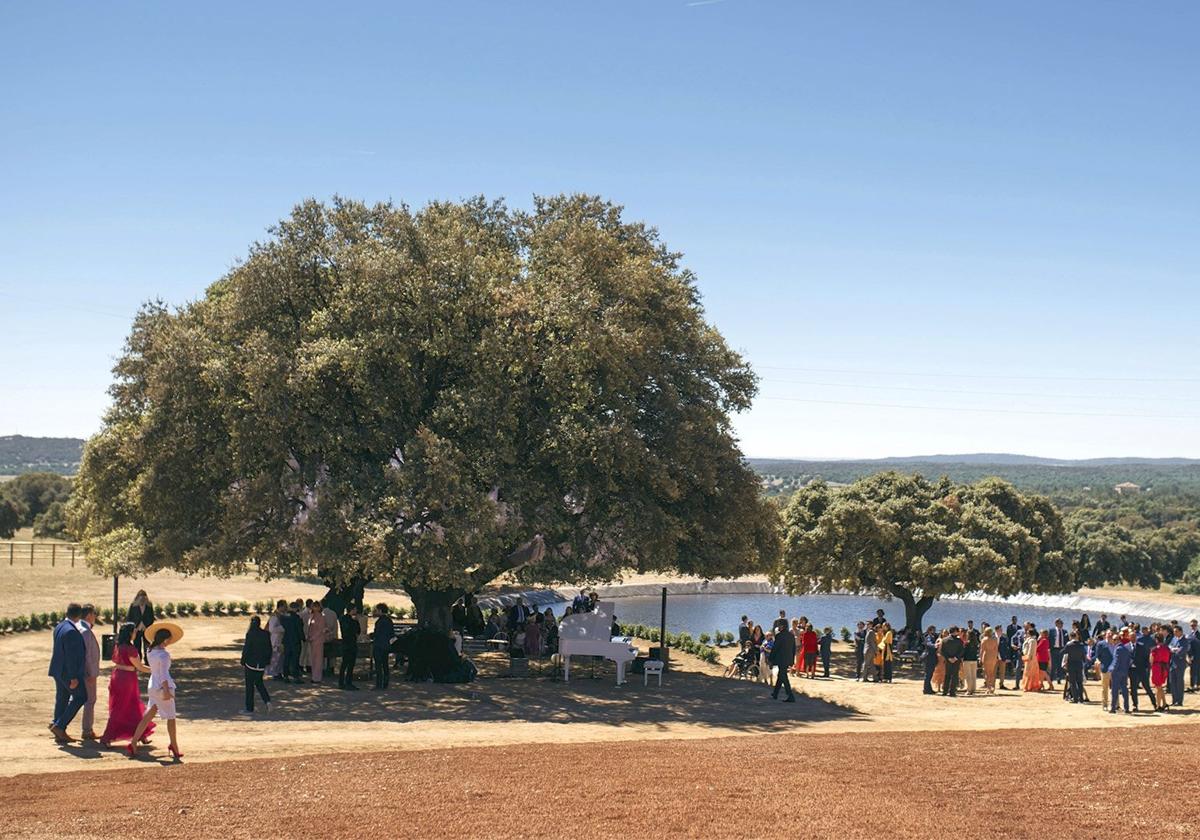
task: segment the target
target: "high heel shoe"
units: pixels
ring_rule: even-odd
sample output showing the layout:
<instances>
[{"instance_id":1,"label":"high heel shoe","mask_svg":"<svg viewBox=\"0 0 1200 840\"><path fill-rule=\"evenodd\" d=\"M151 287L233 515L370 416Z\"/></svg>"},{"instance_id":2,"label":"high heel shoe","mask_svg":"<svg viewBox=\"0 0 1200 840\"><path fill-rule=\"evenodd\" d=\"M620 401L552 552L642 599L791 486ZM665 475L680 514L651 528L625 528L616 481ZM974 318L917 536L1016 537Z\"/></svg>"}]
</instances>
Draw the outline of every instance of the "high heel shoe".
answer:
<instances>
[{"instance_id":1,"label":"high heel shoe","mask_svg":"<svg viewBox=\"0 0 1200 840\"><path fill-rule=\"evenodd\" d=\"M135 742L130 742L125 748L130 757L136 758L137 754L137 748Z\"/></svg>"},{"instance_id":2,"label":"high heel shoe","mask_svg":"<svg viewBox=\"0 0 1200 840\"><path fill-rule=\"evenodd\" d=\"M168 748L170 753L173 755L176 760L182 759L183 755L178 749L175 745L171 744Z\"/></svg>"}]
</instances>

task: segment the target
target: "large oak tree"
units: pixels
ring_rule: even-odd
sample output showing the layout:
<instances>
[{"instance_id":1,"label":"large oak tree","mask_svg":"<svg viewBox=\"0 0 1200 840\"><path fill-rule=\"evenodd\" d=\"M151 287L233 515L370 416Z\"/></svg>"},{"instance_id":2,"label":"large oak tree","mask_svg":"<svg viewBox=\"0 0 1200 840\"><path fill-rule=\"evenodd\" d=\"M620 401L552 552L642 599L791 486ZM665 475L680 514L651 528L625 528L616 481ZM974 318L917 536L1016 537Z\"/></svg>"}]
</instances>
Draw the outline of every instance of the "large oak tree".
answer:
<instances>
[{"instance_id":1,"label":"large oak tree","mask_svg":"<svg viewBox=\"0 0 1200 840\"><path fill-rule=\"evenodd\" d=\"M1012 595L1021 592L1065 592L1074 589L1076 568L1064 551L1064 532L1060 516L1047 498L1022 494L1005 482L991 478L973 485L955 485L945 479L933 483L917 475L882 472L837 489L817 480L796 492L784 510L784 547L779 575L790 592L837 591L870 592L899 599L904 605L908 628L920 629L924 613L943 595L980 591L998 595Z\"/></svg>"},{"instance_id":2,"label":"large oak tree","mask_svg":"<svg viewBox=\"0 0 1200 840\"><path fill-rule=\"evenodd\" d=\"M529 582L604 580L627 568L725 577L759 570L774 559L778 524L733 438L729 414L748 408L757 383L750 369L705 319L693 277L650 228L623 220L620 208L592 196L540 198L528 213L481 200L431 204L420 210L342 200L302 203L201 299L175 310L152 304L139 313L116 371L104 428L87 444L70 513L92 564L107 571L168 568L224 574L252 570L265 577L320 571L340 599L360 597L365 581L397 583L412 596L422 622L444 627L452 600L507 573Z\"/></svg>"}]
</instances>

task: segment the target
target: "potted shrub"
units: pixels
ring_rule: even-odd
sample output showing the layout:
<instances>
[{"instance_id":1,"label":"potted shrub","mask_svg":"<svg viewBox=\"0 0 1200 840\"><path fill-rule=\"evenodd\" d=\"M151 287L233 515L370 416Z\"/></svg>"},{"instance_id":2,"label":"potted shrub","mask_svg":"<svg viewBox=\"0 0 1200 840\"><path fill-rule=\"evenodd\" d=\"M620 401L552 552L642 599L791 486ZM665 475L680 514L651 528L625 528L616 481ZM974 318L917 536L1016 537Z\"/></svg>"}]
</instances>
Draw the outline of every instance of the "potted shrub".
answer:
<instances>
[{"instance_id":1,"label":"potted shrub","mask_svg":"<svg viewBox=\"0 0 1200 840\"><path fill-rule=\"evenodd\" d=\"M7 633L11 630L12 623L10 619L6 618L0 618L0 632Z\"/></svg>"},{"instance_id":2,"label":"potted shrub","mask_svg":"<svg viewBox=\"0 0 1200 840\"><path fill-rule=\"evenodd\" d=\"M213 610L213 606L210 602L204 601L200 608L202 614L206 616L212 615Z\"/></svg>"},{"instance_id":3,"label":"potted shrub","mask_svg":"<svg viewBox=\"0 0 1200 840\"><path fill-rule=\"evenodd\" d=\"M214 610L214 615L223 615L227 608L226 602L222 600L215 601Z\"/></svg>"},{"instance_id":4,"label":"potted shrub","mask_svg":"<svg viewBox=\"0 0 1200 840\"><path fill-rule=\"evenodd\" d=\"M240 611L243 615L248 615L251 611L251 606L250 602L244 600L239 603ZM268 610L259 610L262 612L266 612Z\"/></svg>"},{"instance_id":5,"label":"potted shrub","mask_svg":"<svg viewBox=\"0 0 1200 840\"><path fill-rule=\"evenodd\" d=\"M841 638L843 642L850 642L852 639L852 633L849 627L843 626L840 631Z\"/></svg>"}]
</instances>

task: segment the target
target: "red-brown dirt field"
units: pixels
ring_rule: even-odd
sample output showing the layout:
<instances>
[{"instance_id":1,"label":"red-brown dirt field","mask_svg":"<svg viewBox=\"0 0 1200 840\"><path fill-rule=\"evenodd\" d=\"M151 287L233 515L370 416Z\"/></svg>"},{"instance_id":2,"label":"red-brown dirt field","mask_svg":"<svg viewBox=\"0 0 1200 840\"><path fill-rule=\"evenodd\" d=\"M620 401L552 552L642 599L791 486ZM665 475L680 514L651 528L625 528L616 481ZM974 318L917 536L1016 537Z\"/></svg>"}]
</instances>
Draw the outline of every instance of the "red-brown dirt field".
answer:
<instances>
[{"instance_id":1,"label":"red-brown dirt field","mask_svg":"<svg viewBox=\"0 0 1200 840\"><path fill-rule=\"evenodd\" d=\"M110 772L25 775L0 780L0 837L314 837L748 837L1005 837L1198 836L1200 819L1180 785L1200 772L1200 725L1186 724L1168 728L773 735L702 740L533 745L311 756L214 763Z\"/></svg>"}]
</instances>

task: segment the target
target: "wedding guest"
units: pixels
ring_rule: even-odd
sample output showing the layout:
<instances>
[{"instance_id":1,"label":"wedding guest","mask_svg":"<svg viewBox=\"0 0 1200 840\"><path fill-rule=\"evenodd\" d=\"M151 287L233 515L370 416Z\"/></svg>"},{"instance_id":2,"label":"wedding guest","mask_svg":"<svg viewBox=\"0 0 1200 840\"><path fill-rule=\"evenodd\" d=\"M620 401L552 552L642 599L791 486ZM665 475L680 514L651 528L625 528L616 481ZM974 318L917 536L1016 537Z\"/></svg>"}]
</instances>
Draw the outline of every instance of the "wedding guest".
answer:
<instances>
[{"instance_id":1,"label":"wedding guest","mask_svg":"<svg viewBox=\"0 0 1200 840\"><path fill-rule=\"evenodd\" d=\"M831 653L833 641L833 632L831 627L825 627L822 634L818 640L818 651L822 666L824 678L830 678L830 671Z\"/></svg>"},{"instance_id":2,"label":"wedding guest","mask_svg":"<svg viewBox=\"0 0 1200 840\"><path fill-rule=\"evenodd\" d=\"M816 665L819 649L819 637L811 624L804 624L803 633L800 640L803 650L804 671L810 680L816 677Z\"/></svg>"},{"instance_id":3,"label":"wedding guest","mask_svg":"<svg viewBox=\"0 0 1200 840\"><path fill-rule=\"evenodd\" d=\"M282 678L284 682L300 682L302 678L301 655L305 641L305 623L300 613L301 603L298 599L289 605L281 620L284 629Z\"/></svg>"},{"instance_id":4,"label":"wedding guest","mask_svg":"<svg viewBox=\"0 0 1200 840\"><path fill-rule=\"evenodd\" d=\"M1037 666L1043 672L1042 677L1043 681L1047 683L1050 689L1054 689L1051 667L1051 661L1053 653L1053 649L1051 644L1049 631L1043 630L1038 637L1037 644ZM1061 620L1059 623L1061 627Z\"/></svg>"},{"instance_id":5,"label":"wedding guest","mask_svg":"<svg viewBox=\"0 0 1200 840\"><path fill-rule=\"evenodd\" d=\"M1129 636L1132 660L1128 673L1128 678L1131 682L1129 690L1131 695L1133 711L1138 711L1138 689L1142 689L1150 701L1152 706L1156 705L1156 700L1152 688L1150 677L1150 652L1154 645L1154 641L1149 627L1140 628L1135 625ZM1121 638L1125 638L1125 630Z\"/></svg>"},{"instance_id":6,"label":"wedding guest","mask_svg":"<svg viewBox=\"0 0 1200 840\"><path fill-rule=\"evenodd\" d=\"M997 675L1000 690L1007 690L1005 683L1006 674L1009 668L1009 664L1013 656L1013 651L1009 637L997 627L995 628L997 645L997 651L999 660L996 666L996 677Z\"/></svg>"},{"instance_id":7,"label":"wedding guest","mask_svg":"<svg viewBox=\"0 0 1200 840\"><path fill-rule=\"evenodd\" d=\"M936 693L933 687L933 678L940 658L938 653L939 641L935 626L929 626L923 639L922 658L924 669L924 675L923 694L932 695Z\"/></svg>"},{"instance_id":8,"label":"wedding guest","mask_svg":"<svg viewBox=\"0 0 1200 840\"><path fill-rule=\"evenodd\" d=\"M1190 693L1200 691L1200 622L1196 619L1192 619L1190 623L1190 680Z\"/></svg>"},{"instance_id":9,"label":"wedding guest","mask_svg":"<svg viewBox=\"0 0 1200 840\"><path fill-rule=\"evenodd\" d=\"M1086 698L1084 679L1087 650L1081 637L1081 631L1073 630L1062 652L1062 656L1066 678L1065 697L1072 703L1084 702Z\"/></svg>"},{"instance_id":10,"label":"wedding guest","mask_svg":"<svg viewBox=\"0 0 1200 840\"><path fill-rule=\"evenodd\" d=\"M56 694L53 719L48 728L59 744L76 741L66 731L71 721L87 701L87 692L85 683L86 649L78 624L82 617L82 606L76 602L67 606L66 616L55 628L53 635L53 645L48 675L55 680Z\"/></svg>"},{"instance_id":11,"label":"wedding guest","mask_svg":"<svg viewBox=\"0 0 1200 840\"><path fill-rule=\"evenodd\" d=\"M83 606L83 615L80 626L85 648L85 657L84 680L87 696L82 712L82 739L86 741L98 740L99 736L94 732L95 716L95 707L97 699L97 686L100 670L101 653L99 644L93 631L97 618L95 607L89 603Z\"/></svg>"},{"instance_id":12,"label":"wedding guest","mask_svg":"<svg viewBox=\"0 0 1200 840\"><path fill-rule=\"evenodd\" d=\"M864 622L859 621L856 626L854 637L855 665L855 679L861 679L864 661L864 650L866 631Z\"/></svg>"},{"instance_id":13,"label":"wedding guest","mask_svg":"<svg viewBox=\"0 0 1200 840\"><path fill-rule=\"evenodd\" d=\"M266 713L270 711L270 698L264 683L265 672L271 661L272 653L270 633L261 627L261 618L255 614L250 620L248 629L245 636L240 660L243 667L245 690L245 704L242 714L253 715L255 708L255 691L261 696Z\"/></svg>"},{"instance_id":14,"label":"wedding guest","mask_svg":"<svg viewBox=\"0 0 1200 840\"><path fill-rule=\"evenodd\" d=\"M1039 666L1038 657L1039 638L1031 631L1027 631L1022 645L1021 656L1024 674L1024 681L1022 687L1025 692L1040 692L1043 687L1043 672Z\"/></svg>"},{"instance_id":15,"label":"wedding guest","mask_svg":"<svg viewBox=\"0 0 1200 840\"><path fill-rule=\"evenodd\" d=\"M321 683L323 678L324 652L326 633L326 625L319 601L315 601L310 607L305 626L305 634L308 647L310 674L310 683L317 684Z\"/></svg>"},{"instance_id":16,"label":"wedding guest","mask_svg":"<svg viewBox=\"0 0 1200 840\"><path fill-rule=\"evenodd\" d=\"M990 695L995 693L998 666L1000 661L998 640L992 627L988 626L983 628L979 646L979 653L984 675L984 691Z\"/></svg>"},{"instance_id":17,"label":"wedding guest","mask_svg":"<svg viewBox=\"0 0 1200 840\"><path fill-rule=\"evenodd\" d=\"M113 666L108 689L108 717L105 729L100 738L100 743L106 747L111 745L114 741L131 740L146 711L140 696L138 673L151 674L151 669L142 663L136 647L132 644L134 625L125 623L119 630L112 657ZM149 723L142 733L142 743L149 743L149 736L154 732L154 723Z\"/></svg>"},{"instance_id":18,"label":"wedding guest","mask_svg":"<svg viewBox=\"0 0 1200 840\"><path fill-rule=\"evenodd\" d=\"M875 654L876 664L883 682L892 683L893 655L893 632L889 623L884 619L877 626L877 645ZM882 611L878 611L879 616L882 617Z\"/></svg>"},{"instance_id":19,"label":"wedding guest","mask_svg":"<svg viewBox=\"0 0 1200 840\"><path fill-rule=\"evenodd\" d=\"M376 624L371 635L371 658L376 676L376 684L371 687L377 690L388 688L391 677L391 669L388 664L388 655L391 651L391 640L396 634L395 624L393 624L386 604L376 604Z\"/></svg>"},{"instance_id":20,"label":"wedding guest","mask_svg":"<svg viewBox=\"0 0 1200 840\"><path fill-rule=\"evenodd\" d=\"M945 662L945 673L942 691L942 695L952 697L957 696L959 670L965 650L965 644L962 639L963 635L956 626L952 626L942 642L941 649L941 654Z\"/></svg>"},{"instance_id":21,"label":"wedding guest","mask_svg":"<svg viewBox=\"0 0 1200 840\"><path fill-rule=\"evenodd\" d=\"M946 669L945 660L941 652L943 642L949 635L949 628L944 628L938 636L935 647L937 656L937 660L931 681L932 686L936 692L940 694L944 685Z\"/></svg>"},{"instance_id":22,"label":"wedding guest","mask_svg":"<svg viewBox=\"0 0 1200 840\"><path fill-rule=\"evenodd\" d=\"M288 613L286 600L281 599L276 602L275 609L268 621L268 630L271 643L271 658L265 672L265 676L278 680L283 678L285 619Z\"/></svg>"},{"instance_id":23,"label":"wedding guest","mask_svg":"<svg viewBox=\"0 0 1200 840\"><path fill-rule=\"evenodd\" d=\"M1113 662L1113 650L1115 643L1115 635L1111 629L1105 629L1103 638L1095 645L1094 659L1100 672L1102 709L1107 710L1109 706L1111 690L1111 669Z\"/></svg>"},{"instance_id":24,"label":"wedding guest","mask_svg":"<svg viewBox=\"0 0 1200 840\"><path fill-rule=\"evenodd\" d=\"M318 601L325 628L324 641L324 652L323 667L332 674L333 670L332 663L337 647L336 643L339 637L339 616L331 607Z\"/></svg>"},{"instance_id":25,"label":"wedding guest","mask_svg":"<svg viewBox=\"0 0 1200 840\"><path fill-rule=\"evenodd\" d=\"M796 702L788 676L788 667L795 659L795 638L787 627L785 622L783 629L776 635L772 652L772 664L777 666L777 673L776 680L772 694L772 699L778 699L779 692L782 688L786 694L784 702Z\"/></svg>"},{"instance_id":26,"label":"wedding guest","mask_svg":"<svg viewBox=\"0 0 1200 840\"><path fill-rule=\"evenodd\" d=\"M360 629L357 606L351 604L340 618L341 656L339 671L339 688L347 690L359 690L353 681L353 673L357 658L358 636Z\"/></svg>"},{"instance_id":27,"label":"wedding guest","mask_svg":"<svg viewBox=\"0 0 1200 840\"><path fill-rule=\"evenodd\" d=\"M155 615L153 606L144 590L139 590L126 613L125 622L134 626L134 643L143 659L145 658L148 641L145 637L145 629L154 623Z\"/></svg>"},{"instance_id":28,"label":"wedding guest","mask_svg":"<svg viewBox=\"0 0 1200 840\"><path fill-rule=\"evenodd\" d=\"M1167 711L1168 704L1165 694L1165 687L1168 681L1171 668L1172 653L1167 641L1167 637L1165 633L1160 632L1155 639L1156 644L1150 652L1151 683L1154 690L1154 711Z\"/></svg>"},{"instance_id":29,"label":"wedding guest","mask_svg":"<svg viewBox=\"0 0 1200 840\"><path fill-rule=\"evenodd\" d=\"M543 614L542 627L543 625L543 648L544 652L550 654L557 653L558 649L559 628L552 609L548 607Z\"/></svg>"},{"instance_id":30,"label":"wedding guest","mask_svg":"<svg viewBox=\"0 0 1200 840\"><path fill-rule=\"evenodd\" d=\"M1096 623L1092 629L1095 636L1099 638L1107 638L1107 633L1113 627L1107 619L1106 613L1101 613L1100 618Z\"/></svg>"},{"instance_id":31,"label":"wedding guest","mask_svg":"<svg viewBox=\"0 0 1200 840\"><path fill-rule=\"evenodd\" d=\"M543 617L535 609L526 621L523 648L527 657L535 658L542 656L542 633L544 628ZM614 626L617 618L613 616ZM615 631L610 635L616 635Z\"/></svg>"},{"instance_id":32,"label":"wedding guest","mask_svg":"<svg viewBox=\"0 0 1200 840\"><path fill-rule=\"evenodd\" d=\"M139 723L127 748L130 756L136 756L138 743L156 714L167 721L169 740L168 749L177 760L184 756L178 748L175 698L176 684L170 674L171 657L166 647L182 638L182 629L176 625L163 622L157 622L149 628L151 636L147 658L151 673L148 688L149 705L142 719Z\"/></svg>"},{"instance_id":33,"label":"wedding guest","mask_svg":"<svg viewBox=\"0 0 1200 840\"><path fill-rule=\"evenodd\" d=\"M1182 706L1184 701L1185 687L1185 674L1191 649L1191 641L1185 637L1182 626L1176 625L1173 629L1173 636L1167 641L1171 654L1168 680L1172 706Z\"/></svg>"},{"instance_id":34,"label":"wedding guest","mask_svg":"<svg viewBox=\"0 0 1200 840\"><path fill-rule=\"evenodd\" d=\"M972 628L968 628L961 631L960 636L964 646L961 671L962 679L968 695L976 694L979 653L979 638L972 634Z\"/></svg>"},{"instance_id":35,"label":"wedding guest","mask_svg":"<svg viewBox=\"0 0 1200 840\"><path fill-rule=\"evenodd\" d=\"M1079 621L1080 641L1085 641L1091 637L1092 626L1089 618L1087 614L1083 613Z\"/></svg>"},{"instance_id":36,"label":"wedding guest","mask_svg":"<svg viewBox=\"0 0 1200 840\"><path fill-rule=\"evenodd\" d=\"M1118 698L1123 699L1124 712L1130 715L1130 690L1131 686L1130 671L1133 660L1133 652L1128 631L1123 631L1118 644L1113 647L1113 662L1111 668L1111 689L1112 693L1109 706L1109 712L1115 714L1118 709Z\"/></svg>"},{"instance_id":37,"label":"wedding guest","mask_svg":"<svg viewBox=\"0 0 1200 840\"><path fill-rule=\"evenodd\" d=\"M878 655L878 635L874 627L867 629L864 640L864 662L861 680L865 682L874 681L878 682L880 678L880 672L877 665Z\"/></svg>"}]
</instances>

